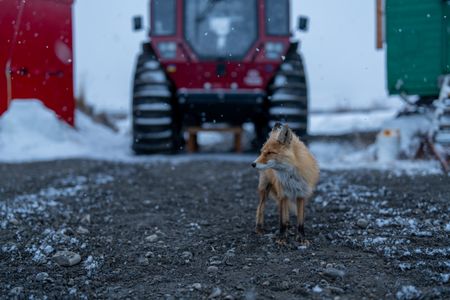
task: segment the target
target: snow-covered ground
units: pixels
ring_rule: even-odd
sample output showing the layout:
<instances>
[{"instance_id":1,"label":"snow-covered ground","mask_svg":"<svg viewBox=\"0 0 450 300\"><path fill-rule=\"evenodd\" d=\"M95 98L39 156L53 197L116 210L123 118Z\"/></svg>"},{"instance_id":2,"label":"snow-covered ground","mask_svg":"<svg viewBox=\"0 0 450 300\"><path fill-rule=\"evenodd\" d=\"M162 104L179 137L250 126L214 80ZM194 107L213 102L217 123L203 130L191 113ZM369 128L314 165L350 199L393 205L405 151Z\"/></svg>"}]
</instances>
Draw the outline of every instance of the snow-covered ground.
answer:
<instances>
[{"instance_id":1,"label":"snow-covered ground","mask_svg":"<svg viewBox=\"0 0 450 300\"><path fill-rule=\"evenodd\" d=\"M92 121L89 117L80 112L76 112L76 129L72 128L60 120L39 101L12 101L10 109L0 118L0 162L23 162L75 158L84 158L128 162L170 162L175 164L195 160L203 160L207 159L229 161L242 161L249 162L254 159L255 154L197 154L193 155L183 154L174 156L168 155L136 156L131 151L131 136L129 122L125 120L119 124L120 130L116 133L105 127ZM375 160L375 146L356 145L349 142L340 142L323 140L311 143L310 147L324 169L368 168L397 170L401 172L420 173L436 173L440 172L438 163L430 161L398 161L388 164L381 164ZM336 134L353 132L356 128L363 131L380 129L386 121L390 120L394 114L389 112L380 115L376 114L366 120L357 114L333 115L320 115L312 117L312 132ZM200 144L207 145L218 142L223 137L214 134L200 137Z\"/></svg>"},{"instance_id":2,"label":"snow-covered ground","mask_svg":"<svg viewBox=\"0 0 450 300\"><path fill-rule=\"evenodd\" d=\"M371 112L356 112L334 113L328 113L312 114L311 116L309 132L313 135L333 135L348 134L354 132L371 132L379 130L386 121L393 118L398 112L394 109L387 109L385 110L379 110Z\"/></svg>"}]
</instances>

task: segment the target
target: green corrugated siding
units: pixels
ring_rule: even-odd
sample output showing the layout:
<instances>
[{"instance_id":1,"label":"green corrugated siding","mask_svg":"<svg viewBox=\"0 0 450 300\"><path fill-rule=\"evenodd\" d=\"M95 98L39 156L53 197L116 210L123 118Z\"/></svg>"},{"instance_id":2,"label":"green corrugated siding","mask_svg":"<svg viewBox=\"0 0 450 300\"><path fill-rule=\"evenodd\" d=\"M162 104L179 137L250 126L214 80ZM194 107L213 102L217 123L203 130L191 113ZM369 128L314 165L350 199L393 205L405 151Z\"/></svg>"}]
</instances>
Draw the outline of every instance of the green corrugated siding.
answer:
<instances>
[{"instance_id":1,"label":"green corrugated siding","mask_svg":"<svg viewBox=\"0 0 450 300\"><path fill-rule=\"evenodd\" d=\"M439 93L438 79L442 74L449 73L450 50L450 1L438 0L386 0L386 30L387 52L388 86L390 94L397 94L401 91L411 94L415 94L423 96L435 95ZM401 85L401 90L396 89Z\"/></svg>"}]
</instances>

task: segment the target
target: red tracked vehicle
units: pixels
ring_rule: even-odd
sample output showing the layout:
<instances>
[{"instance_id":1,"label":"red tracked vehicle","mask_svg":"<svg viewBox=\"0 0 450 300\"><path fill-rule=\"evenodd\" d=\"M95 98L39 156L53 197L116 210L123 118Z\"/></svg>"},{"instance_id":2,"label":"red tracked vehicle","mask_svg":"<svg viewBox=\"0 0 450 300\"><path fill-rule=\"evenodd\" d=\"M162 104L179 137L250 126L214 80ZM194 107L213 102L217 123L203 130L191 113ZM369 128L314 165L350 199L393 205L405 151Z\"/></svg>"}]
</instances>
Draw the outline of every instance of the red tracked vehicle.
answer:
<instances>
[{"instance_id":1,"label":"red tracked vehicle","mask_svg":"<svg viewBox=\"0 0 450 300\"><path fill-rule=\"evenodd\" d=\"M6 111L11 101L19 99L39 99L49 108L53 110L58 116L69 124L74 126L74 114L75 104L73 92L73 61L72 38L72 10L73 0L0 0L0 115Z\"/></svg>"},{"instance_id":2,"label":"red tracked vehicle","mask_svg":"<svg viewBox=\"0 0 450 300\"><path fill-rule=\"evenodd\" d=\"M307 134L308 104L306 77L301 56L298 52L298 42L291 40L289 0L150 0L150 40L144 43L135 70L133 92L133 150L138 153L170 152L178 150L183 144L182 127L216 122L237 125L250 121L254 123L259 142L264 140L268 129L278 121L286 123L298 134L303 137ZM299 18L299 29L306 30L307 18ZM135 29L142 29L142 20L138 16L134 21Z\"/></svg>"}]
</instances>

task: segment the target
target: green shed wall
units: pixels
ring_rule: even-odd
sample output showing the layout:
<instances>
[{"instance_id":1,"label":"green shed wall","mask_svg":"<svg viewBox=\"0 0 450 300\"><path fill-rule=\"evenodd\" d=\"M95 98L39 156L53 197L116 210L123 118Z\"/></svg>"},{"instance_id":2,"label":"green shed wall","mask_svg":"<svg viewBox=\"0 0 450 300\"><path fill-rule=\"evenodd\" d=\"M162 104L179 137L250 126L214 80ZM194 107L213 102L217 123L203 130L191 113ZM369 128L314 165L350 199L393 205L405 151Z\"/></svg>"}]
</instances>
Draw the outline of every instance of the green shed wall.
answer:
<instances>
[{"instance_id":1,"label":"green shed wall","mask_svg":"<svg viewBox=\"0 0 450 300\"><path fill-rule=\"evenodd\" d=\"M390 94L398 94L402 91L412 95L429 96L435 96L439 94L439 87L438 80L441 75L450 73L450 1L444 0L385 0L386 24L387 60L388 89Z\"/></svg>"}]
</instances>

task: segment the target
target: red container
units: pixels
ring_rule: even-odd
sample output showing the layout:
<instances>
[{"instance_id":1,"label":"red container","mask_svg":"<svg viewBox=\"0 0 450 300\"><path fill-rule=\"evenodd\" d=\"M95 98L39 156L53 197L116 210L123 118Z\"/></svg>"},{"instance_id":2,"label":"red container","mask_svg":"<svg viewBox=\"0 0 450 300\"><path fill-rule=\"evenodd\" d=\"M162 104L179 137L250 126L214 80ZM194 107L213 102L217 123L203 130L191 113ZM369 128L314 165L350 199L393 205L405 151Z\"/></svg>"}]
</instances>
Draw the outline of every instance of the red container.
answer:
<instances>
[{"instance_id":1,"label":"red container","mask_svg":"<svg viewBox=\"0 0 450 300\"><path fill-rule=\"evenodd\" d=\"M0 0L0 115L8 109L9 104L12 100L31 99L39 99L50 109L54 111L58 116L69 124L74 126L74 114L75 104L73 90L73 61L72 38L72 8L73 0Z\"/></svg>"}]
</instances>

